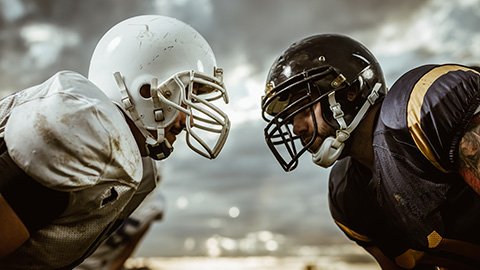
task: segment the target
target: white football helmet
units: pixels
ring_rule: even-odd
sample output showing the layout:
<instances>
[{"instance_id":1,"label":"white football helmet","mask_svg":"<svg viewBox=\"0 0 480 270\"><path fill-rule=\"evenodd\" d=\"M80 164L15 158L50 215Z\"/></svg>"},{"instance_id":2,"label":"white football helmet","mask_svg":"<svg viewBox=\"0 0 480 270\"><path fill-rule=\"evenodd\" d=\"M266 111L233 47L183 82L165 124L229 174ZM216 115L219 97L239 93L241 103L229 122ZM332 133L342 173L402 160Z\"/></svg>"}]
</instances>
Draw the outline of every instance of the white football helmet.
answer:
<instances>
[{"instance_id":1,"label":"white football helmet","mask_svg":"<svg viewBox=\"0 0 480 270\"><path fill-rule=\"evenodd\" d=\"M168 156L173 148L165 138L165 128L173 123L180 111L186 114L186 141L190 148L203 156L212 159L219 154L227 138L230 126L228 116L213 103L217 102L228 103L228 96L223 83L223 70L216 67L216 60L211 48L205 39L193 28L177 19L156 15L144 15L127 19L112 27L99 41L92 56L87 77L93 82L134 121L136 125L146 138L146 147L150 156L156 159L162 159ZM150 131L158 132L155 139Z\"/></svg>"}]
</instances>

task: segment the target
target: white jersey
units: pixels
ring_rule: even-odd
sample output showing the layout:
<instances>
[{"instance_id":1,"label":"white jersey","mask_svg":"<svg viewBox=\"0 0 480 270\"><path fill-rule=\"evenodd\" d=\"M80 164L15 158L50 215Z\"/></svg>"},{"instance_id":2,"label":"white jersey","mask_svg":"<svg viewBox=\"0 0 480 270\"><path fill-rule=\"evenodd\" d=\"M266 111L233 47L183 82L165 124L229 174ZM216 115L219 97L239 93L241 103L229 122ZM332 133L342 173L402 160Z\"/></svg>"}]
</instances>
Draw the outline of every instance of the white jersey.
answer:
<instances>
[{"instance_id":1,"label":"white jersey","mask_svg":"<svg viewBox=\"0 0 480 270\"><path fill-rule=\"evenodd\" d=\"M99 246L97 250L82 263L74 269L77 270L87 270L116 269L125 262L139 244L137 240L145 236L150 226L154 223L162 219L165 205L161 195L162 194L156 193L154 198L150 196L148 201L144 201L120 227L104 242Z\"/></svg>"},{"instance_id":2,"label":"white jersey","mask_svg":"<svg viewBox=\"0 0 480 270\"><path fill-rule=\"evenodd\" d=\"M9 154L17 165L29 175L41 184L52 189L69 193L69 201L66 210L49 225L32 234L30 239L12 254L0 260L0 269L53 269L65 267L87 255L105 238L115 220L125 218L132 212L155 185L145 183L142 192L136 194L142 178L143 168L140 152L122 113L95 85L79 74L68 71L61 71L42 84L23 90L0 101L0 137L4 138Z\"/></svg>"}]
</instances>

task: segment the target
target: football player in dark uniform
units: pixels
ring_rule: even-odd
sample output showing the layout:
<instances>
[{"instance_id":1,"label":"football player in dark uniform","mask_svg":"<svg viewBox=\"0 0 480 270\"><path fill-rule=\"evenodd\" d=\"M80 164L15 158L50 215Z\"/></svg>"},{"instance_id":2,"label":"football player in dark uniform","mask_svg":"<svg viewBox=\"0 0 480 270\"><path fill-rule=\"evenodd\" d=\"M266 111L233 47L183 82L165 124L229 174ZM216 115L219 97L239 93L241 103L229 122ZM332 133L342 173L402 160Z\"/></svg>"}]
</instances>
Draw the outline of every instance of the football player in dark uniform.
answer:
<instances>
[{"instance_id":1,"label":"football player in dark uniform","mask_svg":"<svg viewBox=\"0 0 480 270\"><path fill-rule=\"evenodd\" d=\"M381 67L368 49L357 41L342 35L322 34L305 38L293 44L275 60L268 75L265 95L262 99L263 118L267 121L265 132L266 143L285 171L291 171L296 167L300 156L307 151L311 153L313 162L323 167L330 167L334 162L329 181L329 199L331 213L336 223L347 236L367 250L384 269L480 269L480 127L480 75L477 69L458 64L426 65L410 70L398 79L388 92Z\"/></svg>"}]
</instances>

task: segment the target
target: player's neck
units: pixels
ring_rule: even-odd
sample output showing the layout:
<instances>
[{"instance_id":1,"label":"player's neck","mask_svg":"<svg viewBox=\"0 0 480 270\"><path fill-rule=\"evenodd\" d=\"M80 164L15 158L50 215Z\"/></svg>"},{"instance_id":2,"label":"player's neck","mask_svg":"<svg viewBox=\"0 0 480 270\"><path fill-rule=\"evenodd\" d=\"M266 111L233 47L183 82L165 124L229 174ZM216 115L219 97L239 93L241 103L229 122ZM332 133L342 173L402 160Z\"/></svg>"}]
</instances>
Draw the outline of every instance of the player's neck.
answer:
<instances>
[{"instance_id":1,"label":"player's neck","mask_svg":"<svg viewBox=\"0 0 480 270\"><path fill-rule=\"evenodd\" d=\"M124 115L124 117L130 129L135 140L141 155L142 156L147 156L145 145L145 138L141 132L136 126L134 122L122 111L122 112Z\"/></svg>"},{"instance_id":2,"label":"player's neck","mask_svg":"<svg viewBox=\"0 0 480 270\"><path fill-rule=\"evenodd\" d=\"M371 170L373 169L373 161L374 157L373 152L373 137L374 127L376 123L378 113L379 113L380 104L376 104L367 114L366 117L362 120L357 128L353 134L352 140L352 144L350 152L350 156Z\"/></svg>"}]
</instances>

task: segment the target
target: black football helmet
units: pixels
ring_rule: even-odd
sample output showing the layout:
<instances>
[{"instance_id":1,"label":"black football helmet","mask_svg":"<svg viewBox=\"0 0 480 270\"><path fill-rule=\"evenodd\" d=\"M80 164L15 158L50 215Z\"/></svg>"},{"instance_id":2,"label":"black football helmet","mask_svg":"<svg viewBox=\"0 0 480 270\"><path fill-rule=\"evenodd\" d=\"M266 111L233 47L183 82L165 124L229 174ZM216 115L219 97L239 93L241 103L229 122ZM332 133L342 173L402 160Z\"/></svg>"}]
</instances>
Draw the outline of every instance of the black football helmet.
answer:
<instances>
[{"instance_id":1,"label":"black football helmet","mask_svg":"<svg viewBox=\"0 0 480 270\"><path fill-rule=\"evenodd\" d=\"M308 37L294 43L279 57L275 60L268 74L266 83L265 94L262 98L262 117L268 123L264 130L265 139L267 144L282 167L286 171L290 171L297 167L299 157L312 145L317 134L316 119L314 123L315 133L311 140L302 146L300 138L293 133L293 119L295 115L320 102L324 120L336 130L336 136L326 138L319 150L312 154L314 163L324 167L330 166L340 155L344 147L344 143L372 105L380 100L386 92L385 81L382 70L372 53L363 45L350 37L334 34L321 34ZM314 112L310 109L311 117L315 119Z\"/></svg>"}]
</instances>

